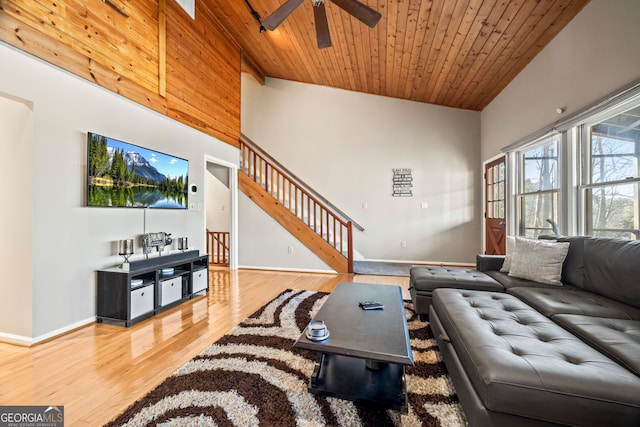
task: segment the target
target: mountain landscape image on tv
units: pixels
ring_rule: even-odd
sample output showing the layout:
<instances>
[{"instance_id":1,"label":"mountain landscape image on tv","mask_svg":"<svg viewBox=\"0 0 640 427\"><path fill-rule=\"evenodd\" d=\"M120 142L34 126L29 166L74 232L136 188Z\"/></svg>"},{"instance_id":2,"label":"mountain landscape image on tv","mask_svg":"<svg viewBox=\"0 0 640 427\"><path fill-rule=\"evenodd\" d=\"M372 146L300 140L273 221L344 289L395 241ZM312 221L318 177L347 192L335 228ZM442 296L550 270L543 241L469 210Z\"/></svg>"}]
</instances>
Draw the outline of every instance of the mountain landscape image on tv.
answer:
<instances>
[{"instance_id":1,"label":"mountain landscape image on tv","mask_svg":"<svg viewBox=\"0 0 640 427\"><path fill-rule=\"evenodd\" d=\"M95 207L124 207L147 208L186 209L188 196L188 161L180 158L120 141L90 132L88 136L88 156L87 205Z\"/></svg>"}]
</instances>

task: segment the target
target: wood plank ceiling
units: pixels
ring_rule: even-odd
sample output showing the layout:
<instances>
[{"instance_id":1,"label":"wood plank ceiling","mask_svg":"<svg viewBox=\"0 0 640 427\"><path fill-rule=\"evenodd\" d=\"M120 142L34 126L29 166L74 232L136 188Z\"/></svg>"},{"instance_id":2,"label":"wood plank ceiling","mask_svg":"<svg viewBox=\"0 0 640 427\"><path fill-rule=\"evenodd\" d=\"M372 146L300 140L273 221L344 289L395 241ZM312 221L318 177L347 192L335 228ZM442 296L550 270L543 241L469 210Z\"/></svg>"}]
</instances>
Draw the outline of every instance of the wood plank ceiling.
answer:
<instances>
[{"instance_id":1,"label":"wood plank ceiling","mask_svg":"<svg viewBox=\"0 0 640 427\"><path fill-rule=\"evenodd\" d=\"M247 0L204 0L250 58L266 76L433 104L480 111L486 107L543 48L570 22L589 0L360 0L383 15L376 28L371 29L345 12L329 0L325 0L333 47L317 49L311 0L306 0L274 32L259 33L259 25L252 15ZM263 20L286 0L248 0Z\"/></svg>"}]
</instances>

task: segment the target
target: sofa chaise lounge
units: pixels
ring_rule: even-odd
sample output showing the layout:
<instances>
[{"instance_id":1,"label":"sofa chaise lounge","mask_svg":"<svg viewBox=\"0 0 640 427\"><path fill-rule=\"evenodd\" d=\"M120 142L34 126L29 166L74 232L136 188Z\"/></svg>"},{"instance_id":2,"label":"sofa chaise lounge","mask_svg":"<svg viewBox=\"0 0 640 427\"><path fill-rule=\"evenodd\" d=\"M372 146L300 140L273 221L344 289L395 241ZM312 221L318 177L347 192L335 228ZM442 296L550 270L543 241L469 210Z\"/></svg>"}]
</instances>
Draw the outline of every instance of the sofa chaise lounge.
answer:
<instances>
[{"instance_id":1,"label":"sofa chaise lounge","mask_svg":"<svg viewBox=\"0 0 640 427\"><path fill-rule=\"evenodd\" d=\"M475 426L605 426L640 426L640 242L606 238L572 237L556 239L568 248L562 265L561 284L552 285L516 278L501 269L504 257L478 257L478 267L466 290L462 276L455 286L433 284L428 318L470 425ZM485 285L497 283L496 290L478 290L479 279Z\"/></svg>"}]
</instances>

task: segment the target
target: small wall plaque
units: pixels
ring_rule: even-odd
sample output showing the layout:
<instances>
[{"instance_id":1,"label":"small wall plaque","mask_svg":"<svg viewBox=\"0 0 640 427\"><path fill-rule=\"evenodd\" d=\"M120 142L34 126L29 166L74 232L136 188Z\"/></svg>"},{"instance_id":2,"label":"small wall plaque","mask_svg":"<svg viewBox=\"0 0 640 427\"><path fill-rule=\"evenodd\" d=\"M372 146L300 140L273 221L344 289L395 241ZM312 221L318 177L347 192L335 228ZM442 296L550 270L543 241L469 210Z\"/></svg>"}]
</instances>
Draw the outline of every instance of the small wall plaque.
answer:
<instances>
[{"instance_id":1,"label":"small wall plaque","mask_svg":"<svg viewBox=\"0 0 640 427\"><path fill-rule=\"evenodd\" d=\"M393 197L412 197L412 181L413 181L411 168L393 168Z\"/></svg>"}]
</instances>

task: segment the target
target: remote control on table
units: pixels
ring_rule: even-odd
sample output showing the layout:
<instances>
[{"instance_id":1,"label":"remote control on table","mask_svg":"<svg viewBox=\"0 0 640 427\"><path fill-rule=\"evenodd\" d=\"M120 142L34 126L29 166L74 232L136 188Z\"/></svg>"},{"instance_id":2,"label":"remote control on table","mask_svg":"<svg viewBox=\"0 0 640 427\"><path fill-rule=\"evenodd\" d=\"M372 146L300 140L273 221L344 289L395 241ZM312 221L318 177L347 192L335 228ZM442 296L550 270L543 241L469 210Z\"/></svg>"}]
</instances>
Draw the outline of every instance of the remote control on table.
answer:
<instances>
[{"instance_id":1,"label":"remote control on table","mask_svg":"<svg viewBox=\"0 0 640 427\"><path fill-rule=\"evenodd\" d=\"M375 301L363 301L359 303L360 307L365 310L380 310L384 309L384 305L382 303Z\"/></svg>"}]
</instances>

